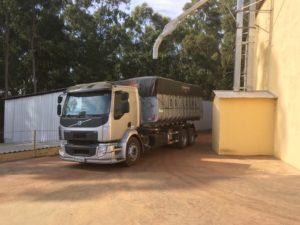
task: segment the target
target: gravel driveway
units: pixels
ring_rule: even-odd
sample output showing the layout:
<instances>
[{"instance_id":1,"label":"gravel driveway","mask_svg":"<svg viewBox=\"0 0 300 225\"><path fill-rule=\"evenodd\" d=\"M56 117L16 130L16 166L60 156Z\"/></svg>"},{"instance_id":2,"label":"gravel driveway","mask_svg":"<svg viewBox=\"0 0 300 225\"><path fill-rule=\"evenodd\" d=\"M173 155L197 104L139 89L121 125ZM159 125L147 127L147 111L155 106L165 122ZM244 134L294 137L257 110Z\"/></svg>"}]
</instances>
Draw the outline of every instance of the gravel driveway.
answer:
<instances>
[{"instance_id":1,"label":"gravel driveway","mask_svg":"<svg viewBox=\"0 0 300 225\"><path fill-rule=\"evenodd\" d=\"M168 224L172 225L197 224L207 225L212 224L235 224L239 225L250 224L300 224L300 172L278 160L271 157L246 158L217 156L210 149L210 135L206 133L201 133L195 145L184 150L180 150L169 148L162 148L146 153L138 164L127 169L117 165L83 165L75 163L61 161L56 157L41 158L3 163L0 164L0 218L1 224L9 225L13 224L30 225L41 224L45 225L72 224L102 224L148 224L155 225Z\"/></svg>"}]
</instances>

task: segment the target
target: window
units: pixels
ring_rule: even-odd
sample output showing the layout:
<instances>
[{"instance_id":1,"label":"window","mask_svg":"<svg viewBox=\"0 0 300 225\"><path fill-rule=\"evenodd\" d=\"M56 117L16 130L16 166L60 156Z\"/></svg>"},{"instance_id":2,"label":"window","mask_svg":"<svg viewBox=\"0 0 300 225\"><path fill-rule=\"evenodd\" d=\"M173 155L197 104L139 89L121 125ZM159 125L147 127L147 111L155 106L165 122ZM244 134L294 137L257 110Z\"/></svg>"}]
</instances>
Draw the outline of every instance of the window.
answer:
<instances>
[{"instance_id":1,"label":"window","mask_svg":"<svg viewBox=\"0 0 300 225\"><path fill-rule=\"evenodd\" d=\"M108 115L110 111L111 93L112 92L94 92L90 93L80 93L72 94L68 95L65 105L64 109L63 116L70 117L87 117L91 116L92 117L103 116Z\"/></svg>"},{"instance_id":2,"label":"window","mask_svg":"<svg viewBox=\"0 0 300 225\"><path fill-rule=\"evenodd\" d=\"M115 93L114 106L114 118L116 119L120 119L124 114L129 112L130 111L129 107L129 103L128 101L129 97L129 93L127 92L120 91L116 91Z\"/></svg>"}]
</instances>

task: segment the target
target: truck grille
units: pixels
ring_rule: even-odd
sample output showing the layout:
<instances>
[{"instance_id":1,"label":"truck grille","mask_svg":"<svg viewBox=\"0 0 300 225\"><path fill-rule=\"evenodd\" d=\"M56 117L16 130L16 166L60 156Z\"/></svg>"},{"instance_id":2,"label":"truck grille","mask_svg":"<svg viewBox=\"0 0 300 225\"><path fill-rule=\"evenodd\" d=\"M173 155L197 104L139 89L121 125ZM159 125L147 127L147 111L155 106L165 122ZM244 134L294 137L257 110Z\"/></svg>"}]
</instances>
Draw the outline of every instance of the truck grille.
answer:
<instances>
[{"instance_id":1,"label":"truck grille","mask_svg":"<svg viewBox=\"0 0 300 225\"><path fill-rule=\"evenodd\" d=\"M79 156L90 157L95 155L96 153L96 146L84 146L68 144L65 147L67 155L68 154L74 156Z\"/></svg>"},{"instance_id":2,"label":"truck grille","mask_svg":"<svg viewBox=\"0 0 300 225\"><path fill-rule=\"evenodd\" d=\"M94 131L84 131L86 132L78 131L64 131L64 139L70 141L92 141L96 142L98 139L98 132Z\"/></svg>"}]
</instances>

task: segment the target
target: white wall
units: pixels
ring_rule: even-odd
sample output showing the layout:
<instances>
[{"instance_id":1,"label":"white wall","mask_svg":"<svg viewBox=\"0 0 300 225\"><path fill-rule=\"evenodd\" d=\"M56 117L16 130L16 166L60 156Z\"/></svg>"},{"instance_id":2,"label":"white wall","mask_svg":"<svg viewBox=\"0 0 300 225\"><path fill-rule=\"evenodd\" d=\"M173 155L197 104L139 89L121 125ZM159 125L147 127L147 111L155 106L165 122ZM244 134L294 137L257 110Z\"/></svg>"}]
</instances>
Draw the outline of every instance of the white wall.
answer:
<instances>
[{"instance_id":1,"label":"white wall","mask_svg":"<svg viewBox=\"0 0 300 225\"><path fill-rule=\"evenodd\" d=\"M56 92L42 95L32 96L5 100L4 127L4 143L13 143L28 142L32 141L33 131L36 130L37 132L37 142L58 141L58 134L59 118L56 113L57 107L57 97L63 92Z\"/></svg>"},{"instance_id":2,"label":"white wall","mask_svg":"<svg viewBox=\"0 0 300 225\"><path fill-rule=\"evenodd\" d=\"M195 127L197 131L211 130L212 128L212 102L210 101L204 101L203 104L203 118L201 120L197 121L194 122Z\"/></svg>"}]
</instances>

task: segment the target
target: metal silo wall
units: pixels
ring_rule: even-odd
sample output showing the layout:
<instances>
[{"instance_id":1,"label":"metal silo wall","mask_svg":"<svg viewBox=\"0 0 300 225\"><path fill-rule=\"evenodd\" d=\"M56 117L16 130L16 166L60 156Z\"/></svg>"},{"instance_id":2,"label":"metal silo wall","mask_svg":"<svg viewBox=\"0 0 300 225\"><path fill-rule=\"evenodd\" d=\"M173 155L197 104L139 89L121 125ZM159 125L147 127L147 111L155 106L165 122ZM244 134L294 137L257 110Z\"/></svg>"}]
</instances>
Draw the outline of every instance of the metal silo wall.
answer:
<instances>
[{"instance_id":1,"label":"metal silo wall","mask_svg":"<svg viewBox=\"0 0 300 225\"><path fill-rule=\"evenodd\" d=\"M58 140L58 134L59 118L56 113L57 103L57 97L63 92L55 92L57 93L52 93L34 96L13 99L9 99L5 101L4 123L4 139L5 143L14 143L31 142L33 139L33 132L36 131L36 142L49 142Z\"/></svg>"},{"instance_id":2,"label":"metal silo wall","mask_svg":"<svg viewBox=\"0 0 300 225\"><path fill-rule=\"evenodd\" d=\"M198 120L202 117L203 112L202 99L199 97L188 96L184 96L168 95L158 94L157 96L145 97L140 97L142 109L141 107L142 124L156 123L167 122L173 122L193 120L193 121Z\"/></svg>"},{"instance_id":3,"label":"metal silo wall","mask_svg":"<svg viewBox=\"0 0 300 225\"><path fill-rule=\"evenodd\" d=\"M1 144L4 140L4 100L1 100L0 98L0 142Z\"/></svg>"}]
</instances>

